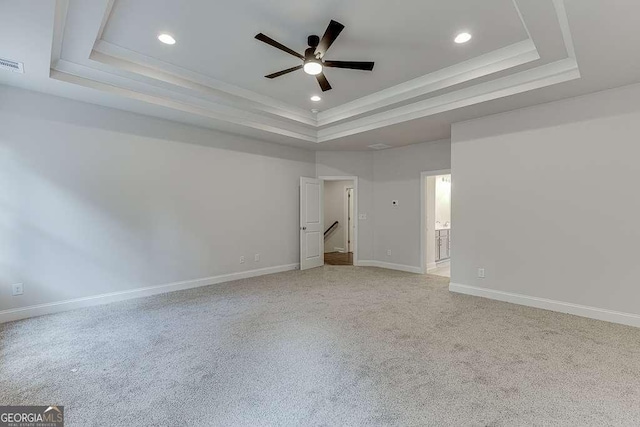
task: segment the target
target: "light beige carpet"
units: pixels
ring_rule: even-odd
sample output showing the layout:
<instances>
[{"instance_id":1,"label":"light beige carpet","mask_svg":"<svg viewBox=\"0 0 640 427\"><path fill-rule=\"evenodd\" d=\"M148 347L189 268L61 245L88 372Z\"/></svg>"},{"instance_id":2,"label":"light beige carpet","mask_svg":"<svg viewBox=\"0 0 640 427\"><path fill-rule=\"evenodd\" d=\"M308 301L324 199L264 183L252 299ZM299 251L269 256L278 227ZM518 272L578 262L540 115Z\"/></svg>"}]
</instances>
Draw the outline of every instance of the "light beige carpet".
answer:
<instances>
[{"instance_id":1,"label":"light beige carpet","mask_svg":"<svg viewBox=\"0 0 640 427\"><path fill-rule=\"evenodd\" d=\"M0 404L64 404L69 426L194 425L457 425L595 425L640 425L640 329L449 293L446 278L416 275L373 268L328 266L310 271L285 273L107 305L0 325Z\"/></svg>"}]
</instances>

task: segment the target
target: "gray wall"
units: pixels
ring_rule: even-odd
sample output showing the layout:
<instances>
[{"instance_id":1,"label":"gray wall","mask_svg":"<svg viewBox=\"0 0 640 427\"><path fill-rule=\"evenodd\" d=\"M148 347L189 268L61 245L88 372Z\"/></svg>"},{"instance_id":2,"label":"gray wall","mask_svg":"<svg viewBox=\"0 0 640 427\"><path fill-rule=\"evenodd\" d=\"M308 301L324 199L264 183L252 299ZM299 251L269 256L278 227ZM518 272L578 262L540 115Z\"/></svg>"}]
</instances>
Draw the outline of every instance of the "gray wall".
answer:
<instances>
[{"instance_id":1,"label":"gray wall","mask_svg":"<svg viewBox=\"0 0 640 427\"><path fill-rule=\"evenodd\" d=\"M420 252L420 211L421 172L443 170L451 168L451 148L450 141L445 140L374 152L374 199L375 225L375 239L374 260L421 268ZM392 200L399 200L399 207L392 206ZM391 256L386 255L390 248Z\"/></svg>"},{"instance_id":2,"label":"gray wall","mask_svg":"<svg viewBox=\"0 0 640 427\"><path fill-rule=\"evenodd\" d=\"M640 314L640 299L638 250L640 239L640 166L640 86L636 85L454 125L452 131L453 216L455 251L452 261L452 279L453 283L635 314ZM479 266L486 269L486 279L476 278Z\"/></svg>"},{"instance_id":3,"label":"gray wall","mask_svg":"<svg viewBox=\"0 0 640 427\"><path fill-rule=\"evenodd\" d=\"M22 90L0 86L0 263L0 310L207 277L299 262L298 193L299 177L315 175L315 154L311 152L267 143ZM22 297L12 297L9 284L23 282L26 289ZM262 254L259 264L252 261L255 253ZM239 264L240 255L246 256L246 264Z\"/></svg>"},{"instance_id":4,"label":"gray wall","mask_svg":"<svg viewBox=\"0 0 640 427\"><path fill-rule=\"evenodd\" d=\"M316 152L317 176L359 176L359 214L367 213L367 220L358 220L359 231L358 240L358 260L378 261L421 269L420 248L420 172L450 169L450 141L444 140L373 152ZM399 200L399 206L394 208L391 204L391 200ZM391 256L387 255L387 249L391 249Z\"/></svg>"}]
</instances>

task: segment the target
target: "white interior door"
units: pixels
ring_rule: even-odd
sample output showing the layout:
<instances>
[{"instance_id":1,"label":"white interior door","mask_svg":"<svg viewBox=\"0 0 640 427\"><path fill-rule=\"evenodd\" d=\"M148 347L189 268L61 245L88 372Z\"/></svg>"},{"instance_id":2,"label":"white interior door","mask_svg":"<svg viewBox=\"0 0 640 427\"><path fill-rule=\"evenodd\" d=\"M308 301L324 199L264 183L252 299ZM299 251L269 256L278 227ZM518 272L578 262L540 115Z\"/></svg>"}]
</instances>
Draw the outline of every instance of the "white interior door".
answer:
<instances>
[{"instance_id":1,"label":"white interior door","mask_svg":"<svg viewBox=\"0 0 640 427\"><path fill-rule=\"evenodd\" d=\"M324 212L323 181L312 178L300 177L300 269L303 270L323 266L324 264L324 249L323 220Z\"/></svg>"}]
</instances>

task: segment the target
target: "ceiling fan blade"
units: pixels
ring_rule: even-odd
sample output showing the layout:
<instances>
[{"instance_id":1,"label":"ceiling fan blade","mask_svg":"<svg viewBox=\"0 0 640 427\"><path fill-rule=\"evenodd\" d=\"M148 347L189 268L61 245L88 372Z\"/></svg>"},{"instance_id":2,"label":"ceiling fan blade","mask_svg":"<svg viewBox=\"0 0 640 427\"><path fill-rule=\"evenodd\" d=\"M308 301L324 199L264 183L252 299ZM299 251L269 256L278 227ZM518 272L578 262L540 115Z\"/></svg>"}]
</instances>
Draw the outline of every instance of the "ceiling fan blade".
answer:
<instances>
[{"instance_id":1,"label":"ceiling fan blade","mask_svg":"<svg viewBox=\"0 0 640 427\"><path fill-rule=\"evenodd\" d=\"M374 62L352 61L332 61L328 60L324 61L323 65L327 67L340 68L349 69L364 70L371 71L374 66Z\"/></svg>"},{"instance_id":2,"label":"ceiling fan blade","mask_svg":"<svg viewBox=\"0 0 640 427\"><path fill-rule=\"evenodd\" d=\"M265 35L262 33L260 33L255 36L255 38L263 42L281 50L295 56L300 59L305 60L304 56L287 47Z\"/></svg>"},{"instance_id":3,"label":"ceiling fan blade","mask_svg":"<svg viewBox=\"0 0 640 427\"><path fill-rule=\"evenodd\" d=\"M325 76L324 73L316 74L316 78L323 92L327 91L332 89L332 88Z\"/></svg>"},{"instance_id":4,"label":"ceiling fan blade","mask_svg":"<svg viewBox=\"0 0 640 427\"><path fill-rule=\"evenodd\" d=\"M294 71L299 70L303 68L303 64L298 66L294 67L264 76L267 78L272 79Z\"/></svg>"},{"instance_id":5,"label":"ceiling fan blade","mask_svg":"<svg viewBox=\"0 0 640 427\"><path fill-rule=\"evenodd\" d=\"M326 52L344 28L344 25L336 21L331 20L321 40L316 49L316 53L320 53L320 57L324 56Z\"/></svg>"}]
</instances>

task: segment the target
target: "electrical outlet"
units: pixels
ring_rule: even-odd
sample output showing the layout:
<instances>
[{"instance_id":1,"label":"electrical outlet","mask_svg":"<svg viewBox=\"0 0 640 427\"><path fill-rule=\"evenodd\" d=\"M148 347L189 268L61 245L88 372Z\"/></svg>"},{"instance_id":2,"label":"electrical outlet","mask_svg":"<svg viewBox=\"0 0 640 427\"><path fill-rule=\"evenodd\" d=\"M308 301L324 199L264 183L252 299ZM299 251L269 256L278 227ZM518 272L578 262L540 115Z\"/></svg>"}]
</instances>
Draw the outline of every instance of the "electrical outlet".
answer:
<instances>
[{"instance_id":1,"label":"electrical outlet","mask_svg":"<svg viewBox=\"0 0 640 427\"><path fill-rule=\"evenodd\" d=\"M260 260L260 254L255 254L254 256L254 260L255 262L259 262Z\"/></svg>"},{"instance_id":2,"label":"electrical outlet","mask_svg":"<svg viewBox=\"0 0 640 427\"><path fill-rule=\"evenodd\" d=\"M391 256L392 252L390 249L388 250L387 251L387 256Z\"/></svg>"},{"instance_id":3,"label":"electrical outlet","mask_svg":"<svg viewBox=\"0 0 640 427\"><path fill-rule=\"evenodd\" d=\"M19 284L13 284L12 287L12 295L15 296L23 295L24 291L24 285L21 283L17 283Z\"/></svg>"},{"instance_id":4,"label":"electrical outlet","mask_svg":"<svg viewBox=\"0 0 640 427\"><path fill-rule=\"evenodd\" d=\"M245 258L246 257L242 256L240 258L240 264L244 264L245 262Z\"/></svg>"},{"instance_id":5,"label":"electrical outlet","mask_svg":"<svg viewBox=\"0 0 640 427\"><path fill-rule=\"evenodd\" d=\"M485 269L483 268L479 268L478 271L478 278L485 278Z\"/></svg>"}]
</instances>

